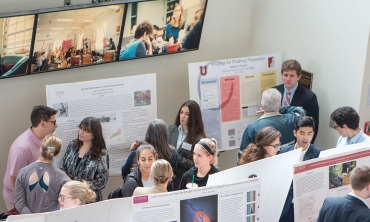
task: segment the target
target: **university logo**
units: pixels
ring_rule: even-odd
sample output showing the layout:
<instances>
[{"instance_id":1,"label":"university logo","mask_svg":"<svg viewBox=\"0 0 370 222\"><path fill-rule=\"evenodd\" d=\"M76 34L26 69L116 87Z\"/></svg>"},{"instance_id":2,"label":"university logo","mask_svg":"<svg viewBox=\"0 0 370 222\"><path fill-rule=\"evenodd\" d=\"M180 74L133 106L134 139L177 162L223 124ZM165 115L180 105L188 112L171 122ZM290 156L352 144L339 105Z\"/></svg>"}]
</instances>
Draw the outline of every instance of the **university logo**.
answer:
<instances>
[{"instance_id":1,"label":"university logo","mask_svg":"<svg viewBox=\"0 0 370 222\"><path fill-rule=\"evenodd\" d=\"M207 75L207 65L203 66L199 66L200 70L200 75L204 76Z\"/></svg>"},{"instance_id":2,"label":"university logo","mask_svg":"<svg viewBox=\"0 0 370 222\"><path fill-rule=\"evenodd\" d=\"M63 91L57 91L56 94L57 97L61 97L64 96L65 92Z\"/></svg>"}]
</instances>

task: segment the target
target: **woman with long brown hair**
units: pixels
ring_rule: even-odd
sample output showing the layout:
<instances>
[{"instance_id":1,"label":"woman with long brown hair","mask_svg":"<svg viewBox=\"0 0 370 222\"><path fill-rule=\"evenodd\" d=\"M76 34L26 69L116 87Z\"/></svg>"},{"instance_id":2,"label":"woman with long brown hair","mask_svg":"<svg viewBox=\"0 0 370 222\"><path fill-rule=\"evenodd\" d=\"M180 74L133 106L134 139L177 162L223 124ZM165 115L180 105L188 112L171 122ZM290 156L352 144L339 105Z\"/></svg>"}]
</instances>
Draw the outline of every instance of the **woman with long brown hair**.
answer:
<instances>
[{"instance_id":1,"label":"woman with long brown hair","mask_svg":"<svg viewBox=\"0 0 370 222\"><path fill-rule=\"evenodd\" d=\"M276 155L279 150L280 152L280 138L281 134L279 131L272 127L264 127L257 133L256 138L256 144L252 143L250 143L244 151L237 165L241 165L249 163Z\"/></svg>"},{"instance_id":2,"label":"woman with long brown hair","mask_svg":"<svg viewBox=\"0 0 370 222\"><path fill-rule=\"evenodd\" d=\"M61 168L71 179L80 181L84 180L88 183L90 188L96 193L96 201L100 201L103 200L102 194L102 190L105 186L107 182L109 174L109 157L105 142L103 137L101 124L98 118L91 117L85 117L79 125L78 135L77 139L73 140L68 146L65 154L63 158Z\"/></svg>"},{"instance_id":3,"label":"woman with long brown hair","mask_svg":"<svg viewBox=\"0 0 370 222\"><path fill-rule=\"evenodd\" d=\"M176 117L175 124L168 127L169 143L177 149L178 155L178 163L177 170L174 171L175 175L174 182L175 180L175 189L178 189L181 179L184 173L194 166L193 158L193 154L194 146L203 138L207 136L205 134L201 111L198 103L192 100L188 100L182 104L180 108Z\"/></svg>"}]
</instances>

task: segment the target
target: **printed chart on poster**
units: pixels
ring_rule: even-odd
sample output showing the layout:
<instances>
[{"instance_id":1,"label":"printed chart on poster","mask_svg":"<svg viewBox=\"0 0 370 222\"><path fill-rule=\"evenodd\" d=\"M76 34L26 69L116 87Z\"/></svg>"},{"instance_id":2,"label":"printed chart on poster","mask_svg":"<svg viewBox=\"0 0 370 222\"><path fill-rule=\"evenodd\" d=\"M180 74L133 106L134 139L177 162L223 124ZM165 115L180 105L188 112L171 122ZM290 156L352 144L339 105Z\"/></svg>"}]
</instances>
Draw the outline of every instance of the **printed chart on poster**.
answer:
<instances>
[{"instance_id":1,"label":"printed chart on poster","mask_svg":"<svg viewBox=\"0 0 370 222\"><path fill-rule=\"evenodd\" d=\"M259 218L260 202L260 178L252 178L254 179L244 180L227 184L204 187L154 195L133 197L133 209L132 214L133 222L176 221L224 221L257 222Z\"/></svg>"},{"instance_id":2,"label":"printed chart on poster","mask_svg":"<svg viewBox=\"0 0 370 222\"><path fill-rule=\"evenodd\" d=\"M110 175L117 175L121 174L121 168L130 152L130 144L136 140L143 140L149 123L157 116L156 74L148 74L136 76L106 79L46 86L47 104L48 106L58 110L56 117L58 127L55 133L62 138L63 143L62 150L57 159L53 162L59 167L68 143L78 137L78 126L82 119L86 117L94 117L100 120L103 130L103 134L110 157Z\"/></svg>"},{"instance_id":3,"label":"printed chart on poster","mask_svg":"<svg viewBox=\"0 0 370 222\"><path fill-rule=\"evenodd\" d=\"M363 148L354 150L348 149L344 152L309 161L304 162L294 165L293 187L294 189L294 209L295 221L300 222L307 222L316 221L325 198L331 196L342 196L342 197L351 192L350 177L352 171L356 166L365 165L370 166L370 144L363 144ZM370 205L369 199L367 203L369 207Z\"/></svg>"},{"instance_id":4,"label":"printed chart on poster","mask_svg":"<svg viewBox=\"0 0 370 222\"><path fill-rule=\"evenodd\" d=\"M261 96L263 91L277 85L281 82L280 70L281 64L281 57L280 53L266 55L231 59L216 61L211 61L188 64L189 76L189 83L190 99L198 102L201 108L206 135L210 138L216 138L218 142L220 150L226 150L239 148L242 136L245 129L248 125L259 117L256 113L260 108Z\"/></svg>"}]
</instances>

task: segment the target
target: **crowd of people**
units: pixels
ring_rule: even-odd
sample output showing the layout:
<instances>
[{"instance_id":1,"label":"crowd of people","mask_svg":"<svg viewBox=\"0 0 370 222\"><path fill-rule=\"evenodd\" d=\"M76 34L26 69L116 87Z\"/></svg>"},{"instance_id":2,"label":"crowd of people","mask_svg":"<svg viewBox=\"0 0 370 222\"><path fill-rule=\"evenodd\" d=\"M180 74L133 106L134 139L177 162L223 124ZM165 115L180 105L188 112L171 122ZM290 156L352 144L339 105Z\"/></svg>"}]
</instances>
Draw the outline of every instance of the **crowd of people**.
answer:
<instances>
[{"instance_id":1,"label":"crowd of people","mask_svg":"<svg viewBox=\"0 0 370 222\"><path fill-rule=\"evenodd\" d=\"M78 137L70 142L63 157L61 167L57 168L52 165L52 160L61 152L62 140L52 132L58 127L55 117L57 110L41 105L33 108L31 115L31 127L16 139L10 149L4 183L3 197L9 211L15 207L21 213L39 213L72 207L103 200L102 191L107 184L109 173L109 156L103 136L101 122L95 117L85 117L78 126ZM132 142L130 154L122 168L123 185L108 198L127 197L206 186L209 175L219 172L217 167L218 157L218 145L215 139L206 137L201 110L197 102L189 99L180 106L173 125L167 126L163 120L155 119L149 124L144 140ZM323 149L316 147L313 143L318 130L318 102L315 94L299 85L298 81L301 76L301 65L295 60L288 60L283 63L281 72L283 84L263 91L261 102L261 109L257 112L262 114L257 120L247 126L243 135L240 148L238 166L257 161L297 149L301 149L300 162L317 158ZM353 204L361 204L362 200L370 197L370 168L359 165L351 174L352 193L343 198L328 198L320 212L319 221L329 221L325 218L335 218L334 211L342 211L343 204L351 205L353 218L362 218L368 215L367 211L363 213L358 211L364 206L357 207ZM331 115L331 119L340 136L337 142L337 147L364 142L370 142L370 138L359 127L359 115L353 108L346 106L336 109ZM294 221L293 184L291 184L279 221ZM313 111L312 106L317 107Z\"/></svg>"}]
</instances>

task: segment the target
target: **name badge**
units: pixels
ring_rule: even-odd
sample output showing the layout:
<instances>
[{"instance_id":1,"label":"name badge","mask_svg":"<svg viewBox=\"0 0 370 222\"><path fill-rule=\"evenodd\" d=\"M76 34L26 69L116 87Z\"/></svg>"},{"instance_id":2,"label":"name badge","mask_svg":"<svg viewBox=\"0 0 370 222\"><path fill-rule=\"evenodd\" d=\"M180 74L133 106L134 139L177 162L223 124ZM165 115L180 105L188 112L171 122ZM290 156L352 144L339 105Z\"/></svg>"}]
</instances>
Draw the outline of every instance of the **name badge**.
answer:
<instances>
[{"instance_id":1,"label":"name badge","mask_svg":"<svg viewBox=\"0 0 370 222\"><path fill-rule=\"evenodd\" d=\"M190 151L191 151L191 149L192 145L188 143L184 142L182 144L182 148L187 150Z\"/></svg>"}]
</instances>

